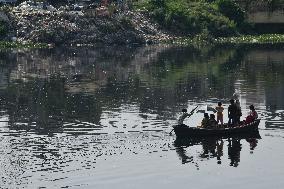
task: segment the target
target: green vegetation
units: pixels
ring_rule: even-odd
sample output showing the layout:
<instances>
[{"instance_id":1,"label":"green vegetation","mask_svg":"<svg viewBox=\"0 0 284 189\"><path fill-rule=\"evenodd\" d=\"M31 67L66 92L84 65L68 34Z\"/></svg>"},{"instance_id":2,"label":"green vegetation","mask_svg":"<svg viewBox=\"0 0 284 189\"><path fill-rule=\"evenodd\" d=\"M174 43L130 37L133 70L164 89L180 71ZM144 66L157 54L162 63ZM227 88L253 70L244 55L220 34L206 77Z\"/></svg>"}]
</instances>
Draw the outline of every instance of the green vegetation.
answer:
<instances>
[{"instance_id":1,"label":"green vegetation","mask_svg":"<svg viewBox=\"0 0 284 189\"><path fill-rule=\"evenodd\" d=\"M6 36L8 32L8 28L6 23L2 21L0 21L0 39L2 39Z\"/></svg>"},{"instance_id":2,"label":"green vegetation","mask_svg":"<svg viewBox=\"0 0 284 189\"><path fill-rule=\"evenodd\" d=\"M215 3L217 10L219 10L221 14L222 14L227 17L231 20L235 22L238 25L236 26L240 26L244 23L245 17L245 12L241 9L239 5L238 5L234 2L230 0L216 0Z\"/></svg>"},{"instance_id":3,"label":"green vegetation","mask_svg":"<svg viewBox=\"0 0 284 189\"><path fill-rule=\"evenodd\" d=\"M161 25L174 32L179 32L177 33L187 35L206 34L211 35L214 37L226 36L230 36L234 35L238 33L239 29L244 23L245 16L244 15L244 11L235 3L230 0L218 0L214 1L206 0L208 1L202 0L147 0L142 3L141 2L136 5L137 8L147 10L153 18L161 24Z\"/></svg>"},{"instance_id":4,"label":"green vegetation","mask_svg":"<svg viewBox=\"0 0 284 189\"><path fill-rule=\"evenodd\" d=\"M206 32L215 36L228 36L233 34L235 30L235 24L226 17L219 13L212 4L201 1L193 2L195 1L177 0L150 0L146 2L144 8L150 11L154 19L155 19L163 26L175 32L182 34L190 34L194 35Z\"/></svg>"},{"instance_id":5,"label":"green vegetation","mask_svg":"<svg viewBox=\"0 0 284 189\"><path fill-rule=\"evenodd\" d=\"M267 44L280 43L284 43L284 35L282 34L266 34L257 36L248 35L236 37L221 38L217 38L215 41L218 43L224 43L241 44Z\"/></svg>"},{"instance_id":6,"label":"green vegetation","mask_svg":"<svg viewBox=\"0 0 284 189\"><path fill-rule=\"evenodd\" d=\"M253 35L244 35L232 37L218 37L213 39L211 38L205 38L203 34L199 35L198 35L193 38L186 37L180 38L176 38L175 40L171 41L170 42L170 43L180 45L192 45L195 47L203 47L208 45L209 44L283 44L284 42L284 35L282 34L273 34Z\"/></svg>"},{"instance_id":7,"label":"green vegetation","mask_svg":"<svg viewBox=\"0 0 284 189\"><path fill-rule=\"evenodd\" d=\"M253 33L252 31L253 26L249 24L245 21L245 13L238 4L237 4L232 0L147 0L142 3L137 3L136 8L148 11L151 17L157 21L162 26L177 34L182 34L183 37L176 37L171 43L184 45L193 44L223 43L240 44L238 43L254 44L277 43L284 43L284 35L275 34L257 35L246 35ZM277 3L275 0L270 0L271 4Z\"/></svg>"},{"instance_id":8,"label":"green vegetation","mask_svg":"<svg viewBox=\"0 0 284 189\"><path fill-rule=\"evenodd\" d=\"M0 41L0 49L11 48L47 48L48 46L48 44L42 43L26 43L14 42L4 41Z\"/></svg>"}]
</instances>

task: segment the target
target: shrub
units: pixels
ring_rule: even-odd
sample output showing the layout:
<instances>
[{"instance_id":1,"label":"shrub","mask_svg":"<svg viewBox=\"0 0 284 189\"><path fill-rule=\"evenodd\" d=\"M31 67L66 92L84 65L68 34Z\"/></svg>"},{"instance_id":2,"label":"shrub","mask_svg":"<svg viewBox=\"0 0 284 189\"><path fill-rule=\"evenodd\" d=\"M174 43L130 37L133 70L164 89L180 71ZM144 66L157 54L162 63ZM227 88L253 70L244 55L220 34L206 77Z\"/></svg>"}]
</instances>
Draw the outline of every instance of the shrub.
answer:
<instances>
[{"instance_id":1,"label":"shrub","mask_svg":"<svg viewBox=\"0 0 284 189\"><path fill-rule=\"evenodd\" d=\"M202 1L178 0L149 0L148 3L144 6L159 23L163 26L173 31L177 32L181 34L193 34L193 35L202 33L203 31L207 31L214 36L227 36L232 34L235 30L235 24L226 17L219 12L213 4Z\"/></svg>"},{"instance_id":2,"label":"shrub","mask_svg":"<svg viewBox=\"0 0 284 189\"><path fill-rule=\"evenodd\" d=\"M8 32L8 30L7 23L6 23L2 21L0 21L0 39L3 39L5 36L6 38L6 36Z\"/></svg>"},{"instance_id":3,"label":"shrub","mask_svg":"<svg viewBox=\"0 0 284 189\"><path fill-rule=\"evenodd\" d=\"M232 20L239 26L243 24L245 19L245 13L241 8L239 5L234 2L230 0L216 0L215 3L217 6L217 8L220 12L231 20Z\"/></svg>"}]
</instances>

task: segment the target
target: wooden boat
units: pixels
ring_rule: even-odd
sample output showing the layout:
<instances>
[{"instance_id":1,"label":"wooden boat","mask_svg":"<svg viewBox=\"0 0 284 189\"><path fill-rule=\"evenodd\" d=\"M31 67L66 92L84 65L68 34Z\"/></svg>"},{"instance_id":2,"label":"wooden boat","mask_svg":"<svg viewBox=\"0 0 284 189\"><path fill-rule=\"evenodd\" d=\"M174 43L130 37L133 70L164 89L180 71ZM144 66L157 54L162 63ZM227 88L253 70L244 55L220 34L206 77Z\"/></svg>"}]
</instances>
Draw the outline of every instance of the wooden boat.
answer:
<instances>
[{"instance_id":1,"label":"wooden boat","mask_svg":"<svg viewBox=\"0 0 284 189\"><path fill-rule=\"evenodd\" d=\"M177 125L173 126L174 130L175 133L177 137L186 137L191 136L189 137L209 136L227 136L229 135L236 136L240 134L249 134L258 133L258 127L260 120L261 119L258 119L248 124L244 124L234 127L228 127L228 125L225 125L221 128L206 128L190 127L186 125Z\"/></svg>"}]
</instances>

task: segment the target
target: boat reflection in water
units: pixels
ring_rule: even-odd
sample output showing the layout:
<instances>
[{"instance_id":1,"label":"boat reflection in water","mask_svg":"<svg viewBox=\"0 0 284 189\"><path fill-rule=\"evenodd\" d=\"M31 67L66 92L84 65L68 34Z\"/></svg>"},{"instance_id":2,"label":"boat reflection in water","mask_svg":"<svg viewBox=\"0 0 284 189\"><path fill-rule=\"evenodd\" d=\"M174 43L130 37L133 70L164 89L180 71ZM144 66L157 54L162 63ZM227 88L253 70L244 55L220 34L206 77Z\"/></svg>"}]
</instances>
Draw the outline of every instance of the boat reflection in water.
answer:
<instances>
[{"instance_id":1,"label":"boat reflection in water","mask_svg":"<svg viewBox=\"0 0 284 189\"><path fill-rule=\"evenodd\" d=\"M208 137L194 137L196 138L190 137L177 137L174 143L175 148L178 156L181 160L183 164L189 163L193 163L198 170L199 168L198 162L205 160L216 159L217 164L222 164L222 159L224 159L224 154L228 153L229 165L237 168L240 162L240 153L242 149L242 143L249 143L250 154L252 153L256 147L259 139L261 139L259 132L257 132L250 135L243 135L226 138ZM191 148L194 149L194 153L198 152L196 157L194 154L188 155ZM224 148L227 144L227 150Z\"/></svg>"},{"instance_id":2,"label":"boat reflection in water","mask_svg":"<svg viewBox=\"0 0 284 189\"><path fill-rule=\"evenodd\" d=\"M231 162L230 161L230 166L238 167L237 166L239 165L240 159L240 154L242 147L240 140L242 139L240 139L232 138L231 140L229 137L228 142L229 142L228 147L228 156Z\"/></svg>"}]
</instances>

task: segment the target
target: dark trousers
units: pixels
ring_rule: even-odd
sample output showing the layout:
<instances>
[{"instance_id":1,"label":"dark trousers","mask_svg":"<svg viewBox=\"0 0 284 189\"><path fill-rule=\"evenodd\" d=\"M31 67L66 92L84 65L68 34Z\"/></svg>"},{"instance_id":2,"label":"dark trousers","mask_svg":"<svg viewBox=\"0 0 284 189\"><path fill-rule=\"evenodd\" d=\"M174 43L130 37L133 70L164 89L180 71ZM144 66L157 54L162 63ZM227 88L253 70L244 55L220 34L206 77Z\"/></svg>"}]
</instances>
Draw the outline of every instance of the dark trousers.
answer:
<instances>
[{"instance_id":1,"label":"dark trousers","mask_svg":"<svg viewBox=\"0 0 284 189\"><path fill-rule=\"evenodd\" d=\"M235 125L237 122L237 117L235 116L230 116L229 119L228 125Z\"/></svg>"}]
</instances>

